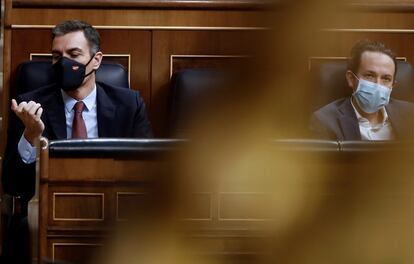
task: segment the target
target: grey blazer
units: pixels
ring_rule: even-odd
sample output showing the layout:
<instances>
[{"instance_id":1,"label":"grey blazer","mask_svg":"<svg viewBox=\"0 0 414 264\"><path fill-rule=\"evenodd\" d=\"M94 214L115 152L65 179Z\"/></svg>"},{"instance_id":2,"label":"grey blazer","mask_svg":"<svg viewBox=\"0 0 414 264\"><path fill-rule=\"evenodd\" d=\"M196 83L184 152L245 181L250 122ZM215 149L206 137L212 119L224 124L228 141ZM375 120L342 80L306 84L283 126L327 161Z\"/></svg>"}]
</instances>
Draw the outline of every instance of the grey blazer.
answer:
<instances>
[{"instance_id":1,"label":"grey blazer","mask_svg":"<svg viewBox=\"0 0 414 264\"><path fill-rule=\"evenodd\" d=\"M361 136L358 121L353 108L349 96L335 101L321 108L312 114L310 125L310 129L315 137L324 139L339 140L361 140ZM394 99L390 99L390 103L385 107L394 132L397 139L404 140L414 138L414 134L411 132L414 127L414 104L404 101Z\"/></svg>"}]
</instances>

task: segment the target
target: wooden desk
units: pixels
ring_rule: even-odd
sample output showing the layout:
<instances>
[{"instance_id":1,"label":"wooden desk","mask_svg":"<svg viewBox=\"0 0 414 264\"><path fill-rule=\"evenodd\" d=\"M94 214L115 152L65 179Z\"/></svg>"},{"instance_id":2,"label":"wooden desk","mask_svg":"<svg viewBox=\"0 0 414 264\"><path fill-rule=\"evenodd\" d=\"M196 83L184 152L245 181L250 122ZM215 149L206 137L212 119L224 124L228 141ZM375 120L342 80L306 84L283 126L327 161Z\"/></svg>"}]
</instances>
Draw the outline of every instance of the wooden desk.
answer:
<instances>
[{"instance_id":1,"label":"wooden desk","mask_svg":"<svg viewBox=\"0 0 414 264\"><path fill-rule=\"evenodd\" d=\"M31 202L29 211L34 228L36 224L35 216L37 197L39 202L39 227L38 231L39 253L39 263L47 259L55 260L59 259L79 263L86 263L93 248L102 246L102 239L116 223L127 217L131 198L135 203L142 202L163 170L167 167L165 156L177 146L181 141L177 140L110 140L103 139L70 141L56 141L48 142L43 138L43 147L40 152L40 160L38 168L38 183L39 187L34 198Z\"/></svg>"},{"instance_id":2,"label":"wooden desk","mask_svg":"<svg viewBox=\"0 0 414 264\"><path fill-rule=\"evenodd\" d=\"M178 219L187 242L202 249L203 256L218 257L238 263L254 262L265 250L263 246L272 238L272 232L268 232L268 227L273 225L275 216L283 223L291 209L283 200L291 198L284 192L281 198L279 192L289 187L280 184L292 184L289 180L298 177L316 182L320 181L315 158L309 159L309 155L316 146L302 142L280 142L276 151L272 146L263 152L265 160L258 168L255 162L248 166L251 171L248 175L230 173L226 174L218 173L222 168L207 159L200 165L212 168L212 171L204 171L199 167L187 169L194 165L191 158L201 154L190 150L191 155L185 159L178 156L189 143L181 140L159 140L95 139L86 140L43 141L38 169L38 190L29 207L33 226L32 230L36 230L36 209L39 209L38 234L34 234L34 238L38 238L39 263L47 259L70 261L76 263L86 263L94 250L103 246L106 238L111 238L111 231L114 226L127 218L131 210L140 210L138 204L143 206L141 211L144 216L155 205L167 206L159 210L176 210L169 205L179 207ZM338 152L338 146L335 142L319 143L316 149L326 154ZM306 167L306 175L295 175L299 170L290 164L299 164ZM275 160L266 172L262 166L270 165L266 160L274 155ZM150 192L155 195L159 203L147 199ZM280 151L295 154L278 156ZM234 169L229 162L229 170ZM215 170L217 174L211 175Z\"/></svg>"},{"instance_id":3,"label":"wooden desk","mask_svg":"<svg viewBox=\"0 0 414 264\"><path fill-rule=\"evenodd\" d=\"M339 142L288 140L271 142L260 149L248 149L248 155L237 150L222 152L218 146L208 146L216 156L208 155L195 145L185 141L169 140L99 140L45 142L44 147L41 151L38 175L39 188L31 205L30 215L40 208L38 229L39 261L47 259L57 259L86 264L89 256L112 239L111 229L130 215L131 208L144 215L155 206L164 205L158 210L165 216L170 212L180 207L184 212L177 214L181 235L185 240L186 250L201 249L198 253L204 260L220 258L228 263L257 263L263 256L283 262L293 259L311 259L317 261L322 256L343 250L337 243L356 252L376 246L377 236L369 236L374 232L384 237L385 241L399 240L411 227L414 216L412 212L412 145L364 142ZM386 257L387 252L373 251L374 256L367 255L365 259L376 258L379 253ZM134 233L135 241L145 243L145 239ZM218 158L224 154L228 155L223 162ZM146 199L155 193L156 200ZM355 245L355 239L365 241ZM40 207L35 206L38 197ZM387 233L385 229L394 230Z\"/></svg>"}]
</instances>

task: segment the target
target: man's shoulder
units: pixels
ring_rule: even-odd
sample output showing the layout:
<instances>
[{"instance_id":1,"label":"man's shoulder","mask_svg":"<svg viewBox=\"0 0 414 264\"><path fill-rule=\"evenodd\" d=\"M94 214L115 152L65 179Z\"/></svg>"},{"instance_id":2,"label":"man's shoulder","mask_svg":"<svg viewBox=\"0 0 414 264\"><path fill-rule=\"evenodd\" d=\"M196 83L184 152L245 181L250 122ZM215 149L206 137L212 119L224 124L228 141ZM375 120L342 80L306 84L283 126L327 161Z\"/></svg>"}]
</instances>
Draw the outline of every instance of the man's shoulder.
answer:
<instances>
[{"instance_id":1,"label":"man's shoulder","mask_svg":"<svg viewBox=\"0 0 414 264\"><path fill-rule=\"evenodd\" d=\"M345 97L345 98L338 99L320 108L313 113L313 115L318 116L327 116L336 114L339 108L345 103L346 103L346 100L350 100L349 97Z\"/></svg>"},{"instance_id":2,"label":"man's shoulder","mask_svg":"<svg viewBox=\"0 0 414 264\"><path fill-rule=\"evenodd\" d=\"M310 119L310 129L313 135L311 135L319 138L335 140L343 137L341 130L338 124L337 119L345 112L346 114L349 110L350 104L350 98L346 97L334 101L320 108L313 113ZM349 105L346 104L349 103Z\"/></svg>"},{"instance_id":3,"label":"man's shoulder","mask_svg":"<svg viewBox=\"0 0 414 264\"><path fill-rule=\"evenodd\" d=\"M44 86L34 90L18 95L17 98L18 101L28 101L43 102L57 91L57 88L55 84L51 84L51 85Z\"/></svg>"},{"instance_id":4,"label":"man's shoulder","mask_svg":"<svg viewBox=\"0 0 414 264\"><path fill-rule=\"evenodd\" d=\"M139 92L126 87L123 87L115 86L105 83L101 82L97 82L97 87L98 87L104 91L111 99L120 99L124 100L126 99L128 100L130 98L135 99L135 96L139 95Z\"/></svg>"}]
</instances>

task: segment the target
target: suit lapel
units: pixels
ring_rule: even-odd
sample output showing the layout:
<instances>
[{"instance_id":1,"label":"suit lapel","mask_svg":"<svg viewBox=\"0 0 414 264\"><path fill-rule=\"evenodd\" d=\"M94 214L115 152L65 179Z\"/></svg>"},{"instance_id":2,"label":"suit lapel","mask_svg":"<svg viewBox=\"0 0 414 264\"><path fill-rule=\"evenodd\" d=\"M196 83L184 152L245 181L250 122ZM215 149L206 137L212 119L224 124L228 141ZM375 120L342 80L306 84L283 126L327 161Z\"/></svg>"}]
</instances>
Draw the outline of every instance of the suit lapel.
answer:
<instances>
[{"instance_id":1,"label":"suit lapel","mask_svg":"<svg viewBox=\"0 0 414 264\"><path fill-rule=\"evenodd\" d=\"M98 133L99 137L115 137L115 126L116 128L115 120L115 116L116 108L102 87L97 83L97 111Z\"/></svg>"},{"instance_id":2,"label":"suit lapel","mask_svg":"<svg viewBox=\"0 0 414 264\"><path fill-rule=\"evenodd\" d=\"M342 131L343 137L342 141L343 140L361 140L361 136L359 128L358 121L356 117L355 112L351 104L350 98L348 98L344 100L344 102L339 106L338 110L340 114L339 115L339 123Z\"/></svg>"},{"instance_id":3,"label":"suit lapel","mask_svg":"<svg viewBox=\"0 0 414 264\"><path fill-rule=\"evenodd\" d=\"M54 93L44 101L43 105L49 122L48 123L50 127L49 138L53 131L57 139L67 139L66 126L66 118L64 110L64 105L61 93L58 88Z\"/></svg>"},{"instance_id":4,"label":"suit lapel","mask_svg":"<svg viewBox=\"0 0 414 264\"><path fill-rule=\"evenodd\" d=\"M400 138L402 132L405 131L401 126L405 125L404 124L402 121L403 118L400 112L398 107L395 106L392 99L390 99L390 101L388 105L386 106L386 110L393 129L394 135L395 133L396 138Z\"/></svg>"}]
</instances>

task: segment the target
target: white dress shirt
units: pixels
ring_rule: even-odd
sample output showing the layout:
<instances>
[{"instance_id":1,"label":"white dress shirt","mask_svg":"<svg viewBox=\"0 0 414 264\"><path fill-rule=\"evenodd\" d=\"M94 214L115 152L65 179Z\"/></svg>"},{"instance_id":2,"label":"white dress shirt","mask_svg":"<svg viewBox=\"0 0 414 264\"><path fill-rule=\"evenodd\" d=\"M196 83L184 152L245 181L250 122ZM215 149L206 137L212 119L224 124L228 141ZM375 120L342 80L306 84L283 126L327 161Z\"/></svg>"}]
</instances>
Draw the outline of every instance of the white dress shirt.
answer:
<instances>
[{"instance_id":1,"label":"white dress shirt","mask_svg":"<svg viewBox=\"0 0 414 264\"><path fill-rule=\"evenodd\" d=\"M368 119L362 117L355 107L351 98L351 103L356 115L358 122L362 141L363 140L369 140L373 141L378 140L391 140L395 139L394 133L385 108L384 106L380 111L382 112L383 119L381 123L375 124L371 124Z\"/></svg>"},{"instance_id":2,"label":"white dress shirt","mask_svg":"<svg viewBox=\"0 0 414 264\"><path fill-rule=\"evenodd\" d=\"M83 119L84 119L87 131L87 138L97 138L98 136L97 114L96 97L97 93L95 84L95 86L91 93L87 97L82 100L85 104L85 108L82 114ZM67 134L67 138L72 138L72 126L74 115L74 110L73 108L77 101L77 100L71 97L65 92L61 90L63 101L65 106L66 128ZM28 164L34 162L36 158L36 147L33 147L26 139L23 134L18 144L18 151L24 163Z\"/></svg>"},{"instance_id":3,"label":"white dress shirt","mask_svg":"<svg viewBox=\"0 0 414 264\"><path fill-rule=\"evenodd\" d=\"M97 116L96 105L96 85L93 90L87 97L82 100L85 104L85 108L82 114L82 116L85 122L87 133L87 138L97 138L98 136ZM68 95L62 89L62 97L64 102L65 108L66 124L67 138L72 138L72 129L74 114L75 114L74 110L74 106L78 101Z\"/></svg>"}]
</instances>

